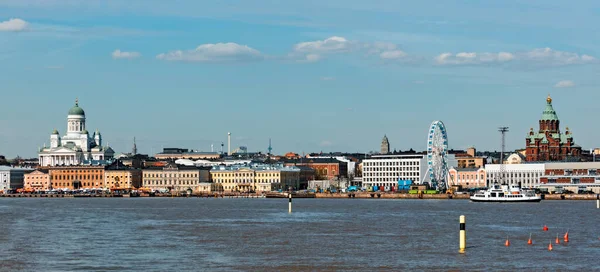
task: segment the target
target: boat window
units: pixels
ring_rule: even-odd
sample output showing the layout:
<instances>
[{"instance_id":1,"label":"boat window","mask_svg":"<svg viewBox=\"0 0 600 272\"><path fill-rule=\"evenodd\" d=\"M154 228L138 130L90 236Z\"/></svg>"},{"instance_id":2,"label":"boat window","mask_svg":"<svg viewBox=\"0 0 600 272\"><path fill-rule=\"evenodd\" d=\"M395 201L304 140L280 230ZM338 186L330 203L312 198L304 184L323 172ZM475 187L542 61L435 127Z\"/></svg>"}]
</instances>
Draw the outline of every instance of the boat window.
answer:
<instances>
[{"instance_id":1,"label":"boat window","mask_svg":"<svg viewBox=\"0 0 600 272\"><path fill-rule=\"evenodd\" d=\"M496 197L496 193L491 193L491 197Z\"/></svg>"},{"instance_id":2,"label":"boat window","mask_svg":"<svg viewBox=\"0 0 600 272\"><path fill-rule=\"evenodd\" d=\"M500 197L504 197L504 193L499 193L498 196Z\"/></svg>"}]
</instances>

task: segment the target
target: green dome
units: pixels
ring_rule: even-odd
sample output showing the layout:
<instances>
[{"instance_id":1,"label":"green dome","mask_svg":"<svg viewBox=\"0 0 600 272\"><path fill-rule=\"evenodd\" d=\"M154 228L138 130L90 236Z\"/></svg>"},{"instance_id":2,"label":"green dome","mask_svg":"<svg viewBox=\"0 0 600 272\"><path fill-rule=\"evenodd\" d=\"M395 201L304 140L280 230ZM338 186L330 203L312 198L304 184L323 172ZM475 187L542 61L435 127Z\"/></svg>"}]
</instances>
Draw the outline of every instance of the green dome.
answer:
<instances>
[{"instance_id":1,"label":"green dome","mask_svg":"<svg viewBox=\"0 0 600 272\"><path fill-rule=\"evenodd\" d=\"M52 133L53 134L58 135L59 133L55 128Z\"/></svg>"},{"instance_id":2,"label":"green dome","mask_svg":"<svg viewBox=\"0 0 600 272\"><path fill-rule=\"evenodd\" d=\"M86 130L82 131L82 134L88 134L88 132L89 131Z\"/></svg>"},{"instance_id":3,"label":"green dome","mask_svg":"<svg viewBox=\"0 0 600 272\"><path fill-rule=\"evenodd\" d=\"M553 121L557 121L559 120L555 110L553 109L552 104L552 99L549 95L545 102L547 102L546 106L545 110L544 110L542 115L541 120Z\"/></svg>"},{"instance_id":4,"label":"green dome","mask_svg":"<svg viewBox=\"0 0 600 272\"><path fill-rule=\"evenodd\" d=\"M78 100L76 100L75 106L69 110L68 114L71 115L85 115L85 113L83 109L79 107L78 102Z\"/></svg>"}]
</instances>

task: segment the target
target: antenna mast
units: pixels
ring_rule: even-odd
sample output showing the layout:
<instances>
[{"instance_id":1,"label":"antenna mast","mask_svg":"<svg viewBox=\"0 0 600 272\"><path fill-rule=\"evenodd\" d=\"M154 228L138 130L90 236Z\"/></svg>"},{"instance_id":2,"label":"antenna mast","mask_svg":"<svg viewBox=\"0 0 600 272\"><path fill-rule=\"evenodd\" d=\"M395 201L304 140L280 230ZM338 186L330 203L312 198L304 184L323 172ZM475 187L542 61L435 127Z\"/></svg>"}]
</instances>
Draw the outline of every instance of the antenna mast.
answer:
<instances>
[{"instance_id":1,"label":"antenna mast","mask_svg":"<svg viewBox=\"0 0 600 272\"><path fill-rule=\"evenodd\" d=\"M500 183L503 184L504 184L505 171L504 159L505 143L505 133L509 131L509 127L499 127L498 130L501 134L501 144L500 165Z\"/></svg>"}]
</instances>

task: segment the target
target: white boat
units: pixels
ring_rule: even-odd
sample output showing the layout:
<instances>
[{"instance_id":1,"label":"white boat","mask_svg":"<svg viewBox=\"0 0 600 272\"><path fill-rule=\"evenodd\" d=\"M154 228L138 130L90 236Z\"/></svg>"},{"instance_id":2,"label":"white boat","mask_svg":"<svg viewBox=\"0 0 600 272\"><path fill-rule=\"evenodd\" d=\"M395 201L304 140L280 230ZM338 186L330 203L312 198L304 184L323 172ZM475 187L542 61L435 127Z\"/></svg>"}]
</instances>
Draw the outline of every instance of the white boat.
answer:
<instances>
[{"instance_id":1,"label":"white boat","mask_svg":"<svg viewBox=\"0 0 600 272\"><path fill-rule=\"evenodd\" d=\"M522 190L519 186L515 185L507 186L509 185L499 185L495 184L489 189L480 191L471 196L470 200L474 202L538 202L542 199L540 195L536 195L534 190Z\"/></svg>"}]
</instances>

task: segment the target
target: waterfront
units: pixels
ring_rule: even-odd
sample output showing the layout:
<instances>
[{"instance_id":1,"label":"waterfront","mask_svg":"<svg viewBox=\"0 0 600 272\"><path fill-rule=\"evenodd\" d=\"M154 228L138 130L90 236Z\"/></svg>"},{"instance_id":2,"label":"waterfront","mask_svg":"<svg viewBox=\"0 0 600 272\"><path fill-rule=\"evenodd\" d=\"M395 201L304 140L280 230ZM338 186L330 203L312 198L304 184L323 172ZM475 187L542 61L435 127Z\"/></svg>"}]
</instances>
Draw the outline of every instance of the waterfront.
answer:
<instances>
[{"instance_id":1,"label":"waterfront","mask_svg":"<svg viewBox=\"0 0 600 272\"><path fill-rule=\"evenodd\" d=\"M292 215L287 213L287 199L150 198L20 199L0 199L0 270L11 271L136 270L157 271L178 270L182 271L215 270L229 271L380 270L394 271L414 269L421 270L597 270L596 257L600 255L600 217L593 201L543 201L539 203L506 204L474 203L464 200L310 199L295 199ZM463 213L467 218L467 254L458 254L458 218ZM568 245L555 245L552 252L547 252L547 244L558 235L562 236L568 228L571 240ZM534 246L526 245L529 232L533 233ZM509 236L512 246L505 248L504 241ZM548 225L551 231L541 232L542 225Z\"/></svg>"}]
</instances>

